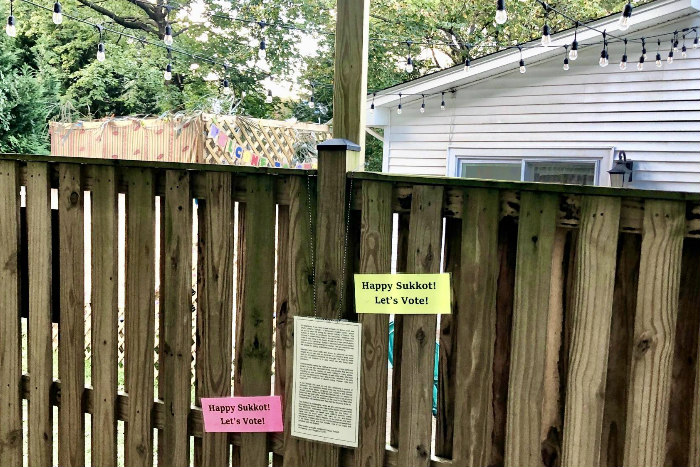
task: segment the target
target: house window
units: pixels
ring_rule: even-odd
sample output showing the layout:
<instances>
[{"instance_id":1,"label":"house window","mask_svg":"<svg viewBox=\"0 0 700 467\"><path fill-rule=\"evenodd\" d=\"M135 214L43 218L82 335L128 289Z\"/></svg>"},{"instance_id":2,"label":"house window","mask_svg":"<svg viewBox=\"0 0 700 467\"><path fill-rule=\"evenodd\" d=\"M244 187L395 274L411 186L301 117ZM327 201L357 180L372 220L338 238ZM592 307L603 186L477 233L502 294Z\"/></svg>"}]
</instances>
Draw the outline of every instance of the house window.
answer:
<instances>
[{"instance_id":1,"label":"house window","mask_svg":"<svg viewBox=\"0 0 700 467\"><path fill-rule=\"evenodd\" d=\"M459 158L459 176L463 178L474 178L488 180L523 181L583 185L597 185L598 161L559 160L555 161L548 161L520 159L497 161L490 161L466 159Z\"/></svg>"}]
</instances>

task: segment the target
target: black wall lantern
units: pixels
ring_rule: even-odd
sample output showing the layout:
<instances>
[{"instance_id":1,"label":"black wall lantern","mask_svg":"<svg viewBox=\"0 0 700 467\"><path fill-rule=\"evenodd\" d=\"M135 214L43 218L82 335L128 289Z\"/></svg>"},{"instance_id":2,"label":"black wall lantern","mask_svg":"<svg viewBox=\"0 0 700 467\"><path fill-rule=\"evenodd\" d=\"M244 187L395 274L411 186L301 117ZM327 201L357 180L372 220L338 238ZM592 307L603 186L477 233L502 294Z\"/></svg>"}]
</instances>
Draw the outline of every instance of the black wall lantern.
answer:
<instances>
[{"instance_id":1,"label":"black wall lantern","mask_svg":"<svg viewBox=\"0 0 700 467\"><path fill-rule=\"evenodd\" d=\"M614 161L612 168L608 172L610 176L611 187L621 188L625 186L625 184L632 181L632 177L634 162L627 160L625 151L619 151L617 155L617 160Z\"/></svg>"}]
</instances>

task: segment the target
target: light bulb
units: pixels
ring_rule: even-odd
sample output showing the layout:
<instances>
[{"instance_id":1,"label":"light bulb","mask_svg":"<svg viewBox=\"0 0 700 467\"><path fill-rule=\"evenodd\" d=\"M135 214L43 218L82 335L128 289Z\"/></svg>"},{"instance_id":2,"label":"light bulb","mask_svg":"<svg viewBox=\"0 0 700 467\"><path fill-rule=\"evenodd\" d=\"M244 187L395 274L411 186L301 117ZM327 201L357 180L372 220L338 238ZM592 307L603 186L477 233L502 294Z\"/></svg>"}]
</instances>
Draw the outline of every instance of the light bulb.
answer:
<instances>
[{"instance_id":1,"label":"light bulb","mask_svg":"<svg viewBox=\"0 0 700 467\"><path fill-rule=\"evenodd\" d=\"M622 59L619 65L620 70L625 70L627 65L627 55L623 55Z\"/></svg>"},{"instance_id":2,"label":"light bulb","mask_svg":"<svg viewBox=\"0 0 700 467\"><path fill-rule=\"evenodd\" d=\"M656 66L660 68L662 66L661 57L659 53L657 53L656 56Z\"/></svg>"},{"instance_id":3,"label":"light bulb","mask_svg":"<svg viewBox=\"0 0 700 467\"><path fill-rule=\"evenodd\" d=\"M523 59L521 59L519 63L519 70L521 74L524 73L526 73L526 68L525 63Z\"/></svg>"},{"instance_id":4,"label":"light bulb","mask_svg":"<svg viewBox=\"0 0 700 467\"><path fill-rule=\"evenodd\" d=\"M683 44L681 51L681 56L683 59L687 58L687 47L684 45Z\"/></svg>"},{"instance_id":5,"label":"light bulb","mask_svg":"<svg viewBox=\"0 0 700 467\"><path fill-rule=\"evenodd\" d=\"M642 54L645 60L647 57L647 52L646 48L643 48L642 50Z\"/></svg>"},{"instance_id":6,"label":"light bulb","mask_svg":"<svg viewBox=\"0 0 700 467\"><path fill-rule=\"evenodd\" d=\"M164 39L163 39L165 44L168 45L172 45L173 43L172 29L170 25L168 23L165 28Z\"/></svg>"},{"instance_id":7,"label":"light bulb","mask_svg":"<svg viewBox=\"0 0 700 467\"><path fill-rule=\"evenodd\" d=\"M601 55L599 61L600 68L601 67L605 67L607 66L609 62L606 51L604 49L602 52L601 50Z\"/></svg>"},{"instance_id":8,"label":"light bulb","mask_svg":"<svg viewBox=\"0 0 700 467\"><path fill-rule=\"evenodd\" d=\"M408 73L409 73L413 72L414 68L411 57L409 55L407 58L407 62L405 67L405 71Z\"/></svg>"},{"instance_id":9,"label":"light bulb","mask_svg":"<svg viewBox=\"0 0 700 467\"><path fill-rule=\"evenodd\" d=\"M272 90L268 90L267 95L265 102L269 104L273 102L273 99Z\"/></svg>"},{"instance_id":10,"label":"light bulb","mask_svg":"<svg viewBox=\"0 0 700 467\"><path fill-rule=\"evenodd\" d=\"M420 108L420 113L424 113L425 111L425 103L422 103L421 107Z\"/></svg>"},{"instance_id":11,"label":"light bulb","mask_svg":"<svg viewBox=\"0 0 700 467\"><path fill-rule=\"evenodd\" d=\"M100 62L104 62L106 58L104 45L101 41L98 45L97 55L96 59Z\"/></svg>"},{"instance_id":12,"label":"light bulb","mask_svg":"<svg viewBox=\"0 0 700 467\"><path fill-rule=\"evenodd\" d=\"M541 40L542 47L543 46L548 46L551 44L551 40L550 29L549 27L546 23L543 28L543 34Z\"/></svg>"},{"instance_id":13,"label":"light bulb","mask_svg":"<svg viewBox=\"0 0 700 467\"><path fill-rule=\"evenodd\" d=\"M372 102L370 108L370 114L374 114L375 107L374 102Z\"/></svg>"},{"instance_id":14,"label":"light bulb","mask_svg":"<svg viewBox=\"0 0 700 467\"><path fill-rule=\"evenodd\" d=\"M266 44L264 39L262 39L260 43L259 49L258 52L258 58L261 60L265 60L266 56Z\"/></svg>"},{"instance_id":15,"label":"light bulb","mask_svg":"<svg viewBox=\"0 0 700 467\"><path fill-rule=\"evenodd\" d=\"M14 16L10 15L8 18L6 29L6 34L10 37L16 37L16 28Z\"/></svg>"},{"instance_id":16,"label":"light bulb","mask_svg":"<svg viewBox=\"0 0 700 467\"><path fill-rule=\"evenodd\" d=\"M468 57L465 61L465 72L468 73L469 73L470 69L470 60Z\"/></svg>"},{"instance_id":17,"label":"light bulb","mask_svg":"<svg viewBox=\"0 0 700 467\"><path fill-rule=\"evenodd\" d=\"M172 78L172 67L170 63L168 63L164 71L164 77L165 81L170 81Z\"/></svg>"},{"instance_id":18,"label":"light bulb","mask_svg":"<svg viewBox=\"0 0 700 467\"><path fill-rule=\"evenodd\" d=\"M632 5L628 2L623 9L620 18L619 22L619 26L620 30L626 30L629 28L631 15L632 15Z\"/></svg>"},{"instance_id":19,"label":"light bulb","mask_svg":"<svg viewBox=\"0 0 700 467\"><path fill-rule=\"evenodd\" d=\"M673 43L673 51L676 52L678 51L678 40L675 40Z\"/></svg>"},{"instance_id":20,"label":"light bulb","mask_svg":"<svg viewBox=\"0 0 700 467\"><path fill-rule=\"evenodd\" d=\"M568 71L570 67L569 66L569 61L568 57L564 59L563 70Z\"/></svg>"},{"instance_id":21,"label":"light bulb","mask_svg":"<svg viewBox=\"0 0 700 467\"><path fill-rule=\"evenodd\" d=\"M577 42L575 42L572 44L572 48L569 52L569 58L573 61L575 61L578 57Z\"/></svg>"},{"instance_id":22,"label":"light bulb","mask_svg":"<svg viewBox=\"0 0 700 467\"><path fill-rule=\"evenodd\" d=\"M698 47L698 37L695 37L693 44L693 49L697 49Z\"/></svg>"},{"instance_id":23,"label":"light bulb","mask_svg":"<svg viewBox=\"0 0 700 467\"><path fill-rule=\"evenodd\" d=\"M54 4L53 15L52 17L54 24L59 25L62 23L63 19L61 4L57 1Z\"/></svg>"},{"instance_id":24,"label":"light bulb","mask_svg":"<svg viewBox=\"0 0 700 467\"><path fill-rule=\"evenodd\" d=\"M231 88L230 88L228 79L224 79L223 82L223 94L228 96L229 95L231 94Z\"/></svg>"},{"instance_id":25,"label":"light bulb","mask_svg":"<svg viewBox=\"0 0 700 467\"><path fill-rule=\"evenodd\" d=\"M637 69L638 71L642 71L644 68L644 61L642 60L640 60L637 65Z\"/></svg>"},{"instance_id":26,"label":"light bulb","mask_svg":"<svg viewBox=\"0 0 700 467\"><path fill-rule=\"evenodd\" d=\"M505 0L498 0L497 3L497 11L495 17L497 24L504 24L507 20L507 13L505 7Z\"/></svg>"},{"instance_id":27,"label":"light bulb","mask_svg":"<svg viewBox=\"0 0 700 467\"><path fill-rule=\"evenodd\" d=\"M672 64L674 59L674 56L673 51L670 51L667 58L667 62L668 64Z\"/></svg>"},{"instance_id":28,"label":"light bulb","mask_svg":"<svg viewBox=\"0 0 700 467\"><path fill-rule=\"evenodd\" d=\"M315 104L313 96L308 103L308 107L311 109L313 109L315 108Z\"/></svg>"},{"instance_id":29,"label":"light bulb","mask_svg":"<svg viewBox=\"0 0 700 467\"><path fill-rule=\"evenodd\" d=\"M397 108L397 115L401 115L402 113L402 106L400 103Z\"/></svg>"},{"instance_id":30,"label":"light bulb","mask_svg":"<svg viewBox=\"0 0 700 467\"><path fill-rule=\"evenodd\" d=\"M441 104L440 108L443 112L444 111L446 107L444 99L442 102L441 100Z\"/></svg>"}]
</instances>

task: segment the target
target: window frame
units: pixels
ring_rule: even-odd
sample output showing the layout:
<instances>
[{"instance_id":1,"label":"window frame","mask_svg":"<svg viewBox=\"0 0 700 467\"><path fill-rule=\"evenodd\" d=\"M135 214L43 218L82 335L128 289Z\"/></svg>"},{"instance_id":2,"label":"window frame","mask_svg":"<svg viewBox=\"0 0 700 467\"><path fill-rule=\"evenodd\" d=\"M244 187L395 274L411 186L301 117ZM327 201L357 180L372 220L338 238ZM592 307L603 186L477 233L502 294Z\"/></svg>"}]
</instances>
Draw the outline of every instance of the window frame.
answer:
<instances>
[{"instance_id":1,"label":"window frame","mask_svg":"<svg viewBox=\"0 0 700 467\"><path fill-rule=\"evenodd\" d=\"M610 182L607 170L611 165L616 148L610 146L598 147L587 146L583 147L554 145L549 145L518 147L508 143L495 143L491 145L482 144L478 145L453 147L448 149L448 158L446 170L446 175L450 177L460 177L463 163L486 163L490 164L499 163L521 163L521 172L520 181L525 181L527 163L556 163L560 162L581 163L594 163L594 182L596 186L609 186ZM565 154L558 157L558 153ZM503 157L497 154L505 154Z\"/></svg>"}]
</instances>

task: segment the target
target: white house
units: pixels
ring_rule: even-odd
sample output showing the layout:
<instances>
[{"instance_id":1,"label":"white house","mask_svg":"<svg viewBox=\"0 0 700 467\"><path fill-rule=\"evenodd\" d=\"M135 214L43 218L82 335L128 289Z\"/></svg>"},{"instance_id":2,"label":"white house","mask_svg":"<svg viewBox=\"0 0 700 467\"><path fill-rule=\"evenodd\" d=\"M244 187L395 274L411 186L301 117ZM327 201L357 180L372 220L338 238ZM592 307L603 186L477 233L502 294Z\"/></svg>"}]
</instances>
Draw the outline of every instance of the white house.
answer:
<instances>
[{"instance_id":1,"label":"white house","mask_svg":"<svg viewBox=\"0 0 700 467\"><path fill-rule=\"evenodd\" d=\"M633 163L632 180L626 187L700 192L700 47L693 48L696 31L689 28L700 28L700 0L657 0L634 8L629 30L619 31L619 13L589 24L597 30L632 39L645 37L648 54L642 71L637 70L642 44L634 40L627 44L628 65L624 71L619 67L624 45L621 41L609 45L609 66L600 67L601 33L578 27L579 55L566 72L563 68L565 46L574 40L573 28L552 36L552 44L562 47L524 47L522 53L527 73L519 73L520 52L515 48L473 60L468 73L462 64L369 95L367 109L374 102L374 111L368 111L367 124L370 134L373 127L384 129L383 172L510 180L547 181L607 185L611 182L608 173L618 152L623 150ZM674 31L678 31L679 44L672 63L666 63ZM662 67L656 67L657 35L661 41ZM684 33L688 57L680 57ZM425 95L425 112L421 113L422 95ZM444 93L445 109L439 108ZM402 113L396 114L401 100Z\"/></svg>"}]
</instances>

